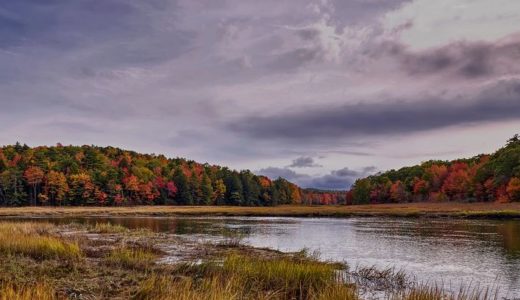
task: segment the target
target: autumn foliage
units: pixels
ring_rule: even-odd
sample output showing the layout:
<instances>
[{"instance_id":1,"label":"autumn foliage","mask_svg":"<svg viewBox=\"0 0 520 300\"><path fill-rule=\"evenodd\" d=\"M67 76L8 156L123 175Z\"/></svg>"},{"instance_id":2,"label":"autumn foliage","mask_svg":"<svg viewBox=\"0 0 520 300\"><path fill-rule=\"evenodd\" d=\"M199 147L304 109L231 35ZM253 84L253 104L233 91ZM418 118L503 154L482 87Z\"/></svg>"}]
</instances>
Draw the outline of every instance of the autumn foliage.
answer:
<instances>
[{"instance_id":1,"label":"autumn foliage","mask_svg":"<svg viewBox=\"0 0 520 300\"><path fill-rule=\"evenodd\" d=\"M429 161L418 165L397 170L392 170L357 180L351 189L347 194L353 204L372 203L419 202L424 201L436 202L449 201L490 201L503 202L520 201L520 138L516 136L508 141L507 145L491 155L480 155L472 158L452 161Z\"/></svg>"},{"instance_id":2,"label":"autumn foliage","mask_svg":"<svg viewBox=\"0 0 520 300\"><path fill-rule=\"evenodd\" d=\"M335 203L336 199L331 199L322 192L317 194L316 199L304 198L305 192L293 183L281 178L274 180L255 175L249 171L236 171L223 167L198 163L180 158L170 159L160 155L141 154L112 147L76 146L33 147L17 144L0 148L0 205L7 206L36 205L111 205L115 206L126 205L254 205L300 204L306 201L317 204Z\"/></svg>"}]
</instances>

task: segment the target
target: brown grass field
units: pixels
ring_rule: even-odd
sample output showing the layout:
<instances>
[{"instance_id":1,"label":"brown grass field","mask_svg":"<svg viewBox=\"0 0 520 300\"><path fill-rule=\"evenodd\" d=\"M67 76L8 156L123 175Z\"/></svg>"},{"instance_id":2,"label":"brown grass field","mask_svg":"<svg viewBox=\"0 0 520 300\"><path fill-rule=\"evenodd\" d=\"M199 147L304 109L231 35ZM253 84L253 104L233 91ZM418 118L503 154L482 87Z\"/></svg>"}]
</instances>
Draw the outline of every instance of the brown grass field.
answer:
<instances>
[{"instance_id":1,"label":"brown grass field","mask_svg":"<svg viewBox=\"0 0 520 300\"><path fill-rule=\"evenodd\" d=\"M520 203L418 203L336 206L306 206L288 205L272 207L247 207L225 206L142 206L120 207L36 207L0 208L0 217L11 216L15 217L48 216L201 216L205 215L218 216L265 216L332 217L373 216L404 217L443 217L466 218L520 218Z\"/></svg>"}]
</instances>

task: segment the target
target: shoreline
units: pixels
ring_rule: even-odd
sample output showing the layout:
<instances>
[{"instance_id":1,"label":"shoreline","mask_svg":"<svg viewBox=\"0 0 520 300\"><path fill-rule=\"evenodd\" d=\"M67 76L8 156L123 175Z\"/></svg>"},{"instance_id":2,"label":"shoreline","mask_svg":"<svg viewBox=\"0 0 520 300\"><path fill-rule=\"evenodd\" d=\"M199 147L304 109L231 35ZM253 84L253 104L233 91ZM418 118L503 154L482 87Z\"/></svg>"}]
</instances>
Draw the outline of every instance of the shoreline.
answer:
<instances>
[{"instance_id":1,"label":"shoreline","mask_svg":"<svg viewBox=\"0 0 520 300\"><path fill-rule=\"evenodd\" d=\"M272 207L209 206L139 206L115 207L0 207L0 217L130 217L134 216L151 217L200 216L228 216L251 217L334 217L338 218L359 217L392 217L415 218L447 218L470 219L520 219L520 203L449 203L423 203L389 204L358 205L346 206L320 206L288 205Z\"/></svg>"},{"instance_id":2,"label":"shoreline","mask_svg":"<svg viewBox=\"0 0 520 300\"><path fill-rule=\"evenodd\" d=\"M0 258L0 265L4 271L0 276L0 297L23 299L65 299L74 298L97 299L157 299L170 300L193 299L306 299L310 300L329 299L355 300L362 299L374 299L378 295L390 299L489 299L497 299L497 289L469 285L458 293L442 286L423 284L404 272L393 268L379 269L373 266L358 266L352 270L346 262L337 262L320 259L319 254L311 253L304 249L296 252L283 252L266 248L253 247L242 243L240 236L228 236L221 240L209 241L185 239L174 234L155 232L144 228L132 229L107 223L97 223L93 225L71 223L54 226L50 223L37 223L21 221L0 222ZM32 244L38 244L38 249L32 248Z\"/></svg>"}]
</instances>

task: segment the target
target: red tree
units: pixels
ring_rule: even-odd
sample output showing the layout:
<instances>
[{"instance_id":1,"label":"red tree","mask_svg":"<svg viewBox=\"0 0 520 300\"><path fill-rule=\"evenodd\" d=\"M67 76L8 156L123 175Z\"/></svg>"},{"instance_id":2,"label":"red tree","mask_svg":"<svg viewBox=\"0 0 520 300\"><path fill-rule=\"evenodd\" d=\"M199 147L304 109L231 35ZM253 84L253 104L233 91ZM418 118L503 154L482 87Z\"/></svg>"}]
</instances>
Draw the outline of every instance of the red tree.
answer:
<instances>
[{"instance_id":1,"label":"red tree","mask_svg":"<svg viewBox=\"0 0 520 300\"><path fill-rule=\"evenodd\" d=\"M509 199L512 201L520 201L520 179L516 177L513 177L509 182L506 189L508 196L509 194Z\"/></svg>"},{"instance_id":2,"label":"red tree","mask_svg":"<svg viewBox=\"0 0 520 300\"><path fill-rule=\"evenodd\" d=\"M470 187L471 185L471 181L466 169L456 168L455 171L451 172L444 182L442 188L442 192L444 192L450 200L465 200L469 194Z\"/></svg>"}]
</instances>

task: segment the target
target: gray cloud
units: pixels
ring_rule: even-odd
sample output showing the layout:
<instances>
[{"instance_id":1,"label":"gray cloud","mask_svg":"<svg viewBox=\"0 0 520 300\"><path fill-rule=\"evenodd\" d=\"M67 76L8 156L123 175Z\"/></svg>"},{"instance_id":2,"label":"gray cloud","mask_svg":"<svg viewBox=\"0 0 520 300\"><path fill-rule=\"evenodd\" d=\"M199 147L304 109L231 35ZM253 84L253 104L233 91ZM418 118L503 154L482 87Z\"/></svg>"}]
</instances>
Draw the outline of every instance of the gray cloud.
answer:
<instances>
[{"instance_id":1,"label":"gray cloud","mask_svg":"<svg viewBox=\"0 0 520 300\"><path fill-rule=\"evenodd\" d=\"M370 21L375 17L385 12L396 8L413 0L353 0L349 1L341 0L332 1L334 9L331 12L336 18L345 24L360 23Z\"/></svg>"},{"instance_id":2,"label":"gray cloud","mask_svg":"<svg viewBox=\"0 0 520 300\"><path fill-rule=\"evenodd\" d=\"M391 42L383 44L384 53L398 60L404 70L411 76L444 74L462 78L471 79L494 75L516 74L520 74L520 68L517 62L520 61L520 35L514 35L497 42L473 42L464 41L452 43L435 49L428 49L421 51L410 51L406 45L395 42Z\"/></svg>"},{"instance_id":3,"label":"gray cloud","mask_svg":"<svg viewBox=\"0 0 520 300\"><path fill-rule=\"evenodd\" d=\"M332 170L329 174L314 176L306 174L301 174L287 168L270 167L259 170L255 173L266 176L272 179L275 179L279 177L285 178L305 188L315 188L327 190L345 190L351 186L357 178L364 177L375 172L377 168L371 166L358 170L352 170L347 167L337 170Z\"/></svg>"},{"instance_id":4,"label":"gray cloud","mask_svg":"<svg viewBox=\"0 0 520 300\"><path fill-rule=\"evenodd\" d=\"M504 80L484 89L477 95L461 95L447 99L442 98L411 102L397 101L386 101L378 103L367 103L351 104L335 107L310 107L299 112L263 117L250 117L245 120L240 120L229 125L230 130L256 138L265 139L312 140L346 138L364 135L399 134L428 130L463 124L520 119L520 80Z\"/></svg>"},{"instance_id":5,"label":"gray cloud","mask_svg":"<svg viewBox=\"0 0 520 300\"><path fill-rule=\"evenodd\" d=\"M177 1L163 0L155 0L143 2L129 2L116 0L96 1L43 1L22 0L18 1L10 1L0 4L0 49L14 50L20 53L31 54L33 48L42 48L40 55L59 56L66 61L66 55L72 51L77 52L75 58L68 63L71 71L89 69L88 74L119 66L140 66L158 63L177 57L189 50L189 41L193 38L193 34L171 25L177 17L173 12L177 9ZM157 23L166 18L171 23L166 26Z\"/></svg>"},{"instance_id":6,"label":"gray cloud","mask_svg":"<svg viewBox=\"0 0 520 300\"><path fill-rule=\"evenodd\" d=\"M366 167L359 171L346 168L331 171L330 173L322 176L313 177L306 182L304 180L301 184L307 187L311 187L328 190L344 190L348 188L353 184L355 180L359 178L364 177L375 172L376 168L372 166Z\"/></svg>"},{"instance_id":7,"label":"gray cloud","mask_svg":"<svg viewBox=\"0 0 520 300\"><path fill-rule=\"evenodd\" d=\"M304 178L309 178L310 176L306 174L299 174L292 170L287 168L271 167L267 167L254 172L260 175L266 176L272 179L276 179L280 177L284 178L290 181L296 181L300 180Z\"/></svg>"},{"instance_id":8,"label":"gray cloud","mask_svg":"<svg viewBox=\"0 0 520 300\"><path fill-rule=\"evenodd\" d=\"M293 160L292 164L287 167L299 168L316 167L321 167L321 165L316 163L315 162L313 158L308 156L301 156L303 157L299 157Z\"/></svg>"}]
</instances>

